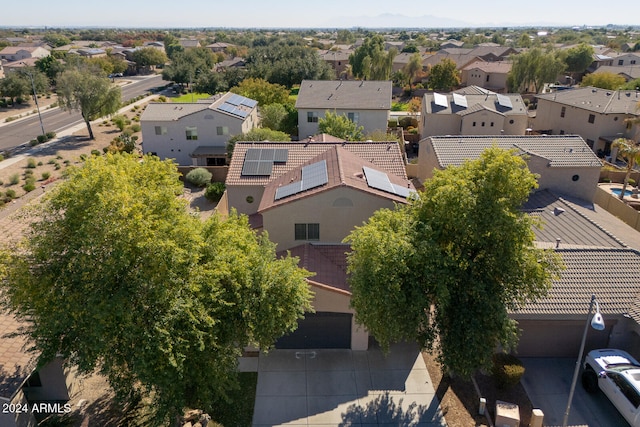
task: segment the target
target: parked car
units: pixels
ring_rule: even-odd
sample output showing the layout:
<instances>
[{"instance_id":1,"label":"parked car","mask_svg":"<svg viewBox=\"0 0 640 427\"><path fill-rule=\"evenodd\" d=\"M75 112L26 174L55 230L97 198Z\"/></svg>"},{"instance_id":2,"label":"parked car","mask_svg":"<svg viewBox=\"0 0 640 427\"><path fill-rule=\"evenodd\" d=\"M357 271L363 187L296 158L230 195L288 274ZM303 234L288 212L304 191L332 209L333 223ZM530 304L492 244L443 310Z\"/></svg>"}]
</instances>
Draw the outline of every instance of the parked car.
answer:
<instances>
[{"instance_id":1,"label":"parked car","mask_svg":"<svg viewBox=\"0 0 640 427\"><path fill-rule=\"evenodd\" d=\"M613 404L632 427L640 427L640 363L625 351L616 349L598 349L589 352L585 359L582 377L582 384L586 391L594 393L600 389Z\"/></svg>"}]
</instances>

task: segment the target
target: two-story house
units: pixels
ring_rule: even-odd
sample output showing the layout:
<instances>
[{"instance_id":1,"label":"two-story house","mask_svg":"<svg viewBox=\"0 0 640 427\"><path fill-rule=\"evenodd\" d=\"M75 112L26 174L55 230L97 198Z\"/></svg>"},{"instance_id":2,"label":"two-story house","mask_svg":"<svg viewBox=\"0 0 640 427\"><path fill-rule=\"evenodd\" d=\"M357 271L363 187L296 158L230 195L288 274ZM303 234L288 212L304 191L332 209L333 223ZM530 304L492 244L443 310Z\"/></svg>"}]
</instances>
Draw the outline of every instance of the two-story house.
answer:
<instances>
[{"instance_id":1,"label":"two-story house","mask_svg":"<svg viewBox=\"0 0 640 427\"><path fill-rule=\"evenodd\" d=\"M180 166L221 166L226 164L226 150L227 142L231 136L245 133L258 125L257 101L229 92L197 103L150 103L146 108L140 120L143 141L142 145L144 154L151 153L163 159L173 158Z\"/></svg>"},{"instance_id":2,"label":"two-story house","mask_svg":"<svg viewBox=\"0 0 640 427\"><path fill-rule=\"evenodd\" d=\"M512 62L498 61L494 62L482 61L477 61L464 67L461 71L461 82L462 86L479 86L497 93L504 93L508 91L507 78L512 66Z\"/></svg>"},{"instance_id":3,"label":"two-story house","mask_svg":"<svg viewBox=\"0 0 640 427\"><path fill-rule=\"evenodd\" d=\"M557 135L570 134L576 134L581 136L593 150L601 156L609 155L612 141L620 137L633 138L635 129L627 119L633 119L640 116L640 111L637 106L640 101L640 92L628 90L615 91L592 87L583 87L537 95L537 110L533 128L539 132Z\"/></svg>"},{"instance_id":4,"label":"two-story house","mask_svg":"<svg viewBox=\"0 0 640 427\"><path fill-rule=\"evenodd\" d=\"M422 137L441 135L524 135L528 126L528 116L526 107L520 94L499 94L486 90L482 94L478 94L478 87L472 87L468 90L464 88L447 94L435 93L428 93L423 96L420 126L420 133Z\"/></svg>"},{"instance_id":5,"label":"two-story house","mask_svg":"<svg viewBox=\"0 0 640 427\"><path fill-rule=\"evenodd\" d=\"M42 47L28 47L12 46L8 46L0 50L0 60L3 60L7 62L11 62L23 60L29 58L35 58L37 59L46 57L50 55L50 52L46 49Z\"/></svg>"},{"instance_id":6,"label":"two-story house","mask_svg":"<svg viewBox=\"0 0 640 427\"><path fill-rule=\"evenodd\" d=\"M363 127L365 134L378 130L386 130L391 107L392 81L325 81L305 80L301 83L296 104L298 112L298 121L299 135L301 139L318 133L318 120L324 117L326 111L345 116L358 125Z\"/></svg>"}]
</instances>

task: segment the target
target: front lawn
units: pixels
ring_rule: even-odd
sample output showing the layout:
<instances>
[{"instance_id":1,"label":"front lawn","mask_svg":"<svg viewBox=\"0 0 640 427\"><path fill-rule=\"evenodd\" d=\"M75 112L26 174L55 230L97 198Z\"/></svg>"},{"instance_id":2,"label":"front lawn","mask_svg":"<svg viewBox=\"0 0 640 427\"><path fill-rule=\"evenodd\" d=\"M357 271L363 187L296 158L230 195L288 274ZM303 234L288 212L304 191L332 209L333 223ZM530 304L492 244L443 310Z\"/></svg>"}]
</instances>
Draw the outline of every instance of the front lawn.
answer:
<instances>
[{"instance_id":1,"label":"front lawn","mask_svg":"<svg viewBox=\"0 0 640 427\"><path fill-rule=\"evenodd\" d=\"M171 98L172 103L173 102L186 103L196 102L200 99L203 99L208 98L212 95L205 93L187 93L175 98Z\"/></svg>"}]
</instances>

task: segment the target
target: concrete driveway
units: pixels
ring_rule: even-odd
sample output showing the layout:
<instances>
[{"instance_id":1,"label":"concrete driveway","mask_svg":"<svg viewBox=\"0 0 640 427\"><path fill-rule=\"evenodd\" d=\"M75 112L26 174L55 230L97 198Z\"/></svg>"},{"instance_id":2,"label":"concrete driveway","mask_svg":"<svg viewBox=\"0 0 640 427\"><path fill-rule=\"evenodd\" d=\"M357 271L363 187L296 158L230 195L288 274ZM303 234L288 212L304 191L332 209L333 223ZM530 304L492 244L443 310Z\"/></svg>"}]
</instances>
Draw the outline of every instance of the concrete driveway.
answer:
<instances>
[{"instance_id":1,"label":"concrete driveway","mask_svg":"<svg viewBox=\"0 0 640 427\"><path fill-rule=\"evenodd\" d=\"M544 426L561 426L567 403L576 360L571 358L521 358L525 368L525 372L521 381L534 407L542 410L544 414ZM617 426L629 426L613 405L602 392L591 394L587 393L582 387L580 377L578 377L569 417L568 426L608 427Z\"/></svg>"},{"instance_id":2,"label":"concrete driveway","mask_svg":"<svg viewBox=\"0 0 640 427\"><path fill-rule=\"evenodd\" d=\"M272 426L423 426L427 427L446 426L430 379L421 355L415 345L399 344L394 346L386 357L378 348L367 351L333 350L300 351L290 350L273 350L268 355L260 354L258 361L258 380L253 421L253 427Z\"/></svg>"}]
</instances>

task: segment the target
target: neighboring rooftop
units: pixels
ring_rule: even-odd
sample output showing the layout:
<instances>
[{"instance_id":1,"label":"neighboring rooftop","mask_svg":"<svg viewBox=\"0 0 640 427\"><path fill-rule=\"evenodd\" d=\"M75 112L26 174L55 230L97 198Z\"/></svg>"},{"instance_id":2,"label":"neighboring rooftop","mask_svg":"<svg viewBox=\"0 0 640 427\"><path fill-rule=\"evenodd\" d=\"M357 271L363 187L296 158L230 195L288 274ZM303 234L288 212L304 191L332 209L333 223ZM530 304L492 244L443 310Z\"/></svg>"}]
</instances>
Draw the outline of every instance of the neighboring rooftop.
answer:
<instances>
[{"instance_id":1,"label":"neighboring rooftop","mask_svg":"<svg viewBox=\"0 0 640 427\"><path fill-rule=\"evenodd\" d=\"M328 110L339 109L370 110L391 110L392 81L327 81L305 80L301 83L296 104L297 109L324 109Z\"/></svg>"},{"instance_id":2,"label":"neighboring rooftop","mask_svg":"<svg viewBox=\"0 0 640 427\"><path fill-rule=\"evenodd\" d=\"M257 105L257 101L229 92L192 103L173 103L153 102L148 104L141 118L142 120L157 121L176 121L187 116L201 111L212 110L241 119L246 118Z\"/></svg>"},{"instance_id":3,"label":"neighboring rooftop","mask_svg":"<svg viewBox=\"0 0 640 427\"><path fill-rule=\"evenodd\" d=\"M564 135L548 136L544 135L522 136L494 135L496 136L432 136L423 141L429 141L432 145L439 164L443 167L460 165L469 159L477 159L486 148L494 146L504 149L516 149L523 153L533 155L547 159L550 167L601 167L601 163L595 154L580 136L574 135Z\"/></svg>"},{"instance_id":4,"label":"neighboring rooftop","mask_svg":"<svg viewBox=\"0 0 640 427\"><path fill-rule=\"evenodd\" d=\"M488 110L500 113L506 116L513 115L526 115L527 113L525 104L520 94L499 94L486 90L484 94L474 94L478 91L472 86L468 91L460 90L448 94L432 93L428 93L424 95L426 110L422 114L464 114L469 108L477 108L481 106Z\"/></svg>"},{"instance_id":5,"label":"neighboring rooftop","mask_svg":"<svg viewBox=\"0 0 640 427\"><path fill-rule=\"evenodd\" d=\"M537 98L552 101L561 104L575 107L604 114L629 114L636 115L640 114L636 106L640 101L640 91L630 90L622 90L616 91L592 87L582 87L545 94L536 95ZM622 69L626 67L619 67Z\"/></svg>"},{"instance_id":6,"label":"neighboring rooftop","mask_svg":"<svg viewBox=\"0 0 640 427\"><path fill-rule=\"evenodd\" d=\"M284 256L288 251L292 256L300 258L299 266L315 273L315 275L306 280L312 283L333 288L350 293L351 291L347 281L347 253L351 251L350 245L346 244L321 244L307 243L279 253L278 256Z\"/></svg>"}]
</instances>

